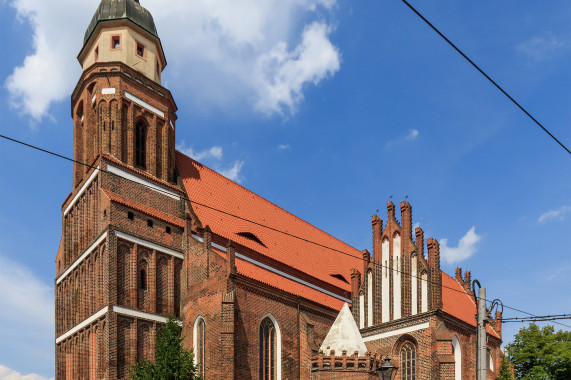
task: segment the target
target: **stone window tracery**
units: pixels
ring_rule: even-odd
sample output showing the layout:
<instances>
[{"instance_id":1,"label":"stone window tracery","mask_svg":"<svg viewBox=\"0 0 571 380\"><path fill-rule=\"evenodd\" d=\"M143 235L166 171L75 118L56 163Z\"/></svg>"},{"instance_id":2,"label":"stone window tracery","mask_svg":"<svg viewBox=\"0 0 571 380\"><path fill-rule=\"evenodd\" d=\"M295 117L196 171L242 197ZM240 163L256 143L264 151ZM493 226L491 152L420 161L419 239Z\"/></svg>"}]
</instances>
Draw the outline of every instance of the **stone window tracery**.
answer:
<instances>
[{"instance_id":1,"label":"stone window tracery","mask_svg":"<svg viewBox=\"0 0 571 380\"><path fill-rule=\"evenodd\" d=\"M276 380L276 368L277 344L276 329L272 320L267 316L262 322L260 326L260 380Z\"/></svg>"},{"instance_id":2,"label":"stone window tracery","mask_svg":"<svg viewBox=\"0 0 571 380\"><path fill-rule=\"evenodd\" d=\"M416 360L415 354L416 354L414 345L410 343L406 343L401 349L401 380L415 380Z\"/></svg>"},{"instance_id":3,"label":"stone window tracery","mask_svg":"<svg viewBox=\"0 0 571 380\"><path fill-rule=\"evenodd\" d=\"M194 327L194 339L195 357L194 359L196 367L197 373L199 376L204 377L205 376L206 350L206 326L204 318L203 319L200 315L196 320Z\"/></svg>"}]
</instances>

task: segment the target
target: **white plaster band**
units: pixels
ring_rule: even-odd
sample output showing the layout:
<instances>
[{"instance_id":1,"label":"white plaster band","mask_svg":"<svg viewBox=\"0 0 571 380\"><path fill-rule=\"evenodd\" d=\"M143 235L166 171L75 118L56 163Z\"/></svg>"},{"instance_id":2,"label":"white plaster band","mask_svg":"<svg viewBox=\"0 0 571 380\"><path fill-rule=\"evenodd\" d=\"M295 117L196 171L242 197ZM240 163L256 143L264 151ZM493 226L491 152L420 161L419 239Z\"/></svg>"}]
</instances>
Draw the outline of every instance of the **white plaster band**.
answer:
<instances>
[{"instance_id":1,"label":"white plaster band","mask_svg":"<svg viewBox=\"0 0 571 380\"><path fill-rule=\"evenodd\" d=\"M75 261L61 276L57 279L56 284L58 284L74 270L94 249L100 245L102 241L106 239L107 235L107 231L106 231L91 245L90 245L88 249L82 254L80 258Z\"/></svg>"},{"instance_id":2,"label":"white plaster band","mask_svg":"<svg viewBox=\"0 0 571 380\"><path fill-rule=\"evenodd\" d=\"M125 97L130 100L144 108L145 108L163 118L165 117L165 115L162 111L139 98L126 91L125 92Z\"/></svg>"},{"instance_id":3,"label":"white plaster band","mask_svg":"<svg viewBox=\"0 0 571 380\"><path fill-rule=\"evenodd\" d=\"M397 335L399 335L429 328L429 322L424 323L407 327L378 334L376 334L371 336L363 337L363 340L366 342L377 340Z\"/></svg>"},{"instance_id":4,"label":"white plaster band","mask_svg":"<svg viewBox=\"0 0 571 380\"><path fill-rule=\"evenodd\" d=\"M129 235L120 231L115 231L114 233L117 238L120 238L137 244L169 255L182 259L184 259L184 255L181 253L168 248L163 247L148 241Z\"/></svg>"},{"instance_id":5,"label":"white plaster band","mask_svg":"<svg viewBox=\"0 0 571 380\"><path fill-rule=\"evenodd\" d=\"M114 88L103 88L102 91L102 95L111 95L116 93L116 89Z\"/></svg>"},{"instance_id":6,"label":"white plaster band","mask_svg":"<svg viewBox=\"0 0 571 380\"><path fill-rule=\"evenodd\" d=\"M70 203L66 208L64 211L63 215L66 216L82 194L84 193L87 188L91 183L95 179L99 172L99 165L94 171L89 178L81 188L79 192L78 192Z\"/></svg>"},{"instance_id":7,"label":"white plaster band","mask_svg":"<svg viewBox=\"0 0 571 380\"><path fill-rule=\"evenodd\" d=\"M92 99L92 103L94 103L96 100L96 95L95 93Z\"/></svg>"},{"instance_id":8,"label":"white plaster band","mask_svg":"<svg viewBox=\"0 0 571 380\"><path fill-rule=\"evenodd\" d=\"M107 306L102 309L93 315L74 327L56 339L56 344L57 344L74 334L78 331L87 326L101 317L107 313L109 308Z\"/></svg>"},{"instance_id":9,"label":"white plaster band","mask_svg":"<svg viewBox=\"0 0 571 380\"><path fill-rule=\"evenodd\" d=\"M148 313L119 306L113 306L113 312L123 315L139 318L150 320L162 323L166 323L168 318L159 315Z\"/></svg>"},{"instance_id":10,"label":"white plaster band","mask_svg":"<svg viewBox=\"0 0 571 380\"><path fill-rule=\"evenodd\" d=\"M142 179L138 177L120 169L110 165L107 166L107 172L114 174L129 180L143 185L164 195L172 198L180 201L180 196L170 191L164 189L148 181Z\"/></svg>"},{"instance_id":11,"label":"white plaster band","mask_svg":"<svg viewBox=\"0 0 571 380\"><path fill-rule=\"evenodd\" d=\"M315 290L345 302L351 303L351 300L341 296L315 285L281 271L259 262L244 255L237 252L234 254L238 258L274 273ZM220 245L215 243L211 243L213 247L222 251L226 253L227 249ZM192 237L201 242L203 242L203 238L193 234Z\"/></svg>"}]
</instances>

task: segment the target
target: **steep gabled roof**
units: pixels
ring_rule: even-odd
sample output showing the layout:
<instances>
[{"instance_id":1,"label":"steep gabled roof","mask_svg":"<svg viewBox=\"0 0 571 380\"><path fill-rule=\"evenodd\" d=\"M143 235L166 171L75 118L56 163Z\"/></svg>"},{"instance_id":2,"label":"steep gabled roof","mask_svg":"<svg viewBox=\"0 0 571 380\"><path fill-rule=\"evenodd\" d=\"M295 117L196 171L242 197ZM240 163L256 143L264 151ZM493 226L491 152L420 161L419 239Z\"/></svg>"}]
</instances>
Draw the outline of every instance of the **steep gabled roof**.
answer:
<instances>
[{"instance_id":1,"label":"steep gabled roof","mask_svg":"<svg viewBox=\"0 0 571 380\"><path fill-rule=\"evenodd\" d=\"M265 199L177 151L176 163L188 196L193 203L193 209L204 226L208 225L213 233L233 241L262 255L319 280L332 285L347 293L344 298L350 298L350 269L362 267L361 253L354 248L295 216ZM244 272L262 282L271 284L278 278L269 275L267 271L255 270L243 264ZM341 301L321 303L341 307ZM342 254L322 246L328 247L347 253ZM240 218L248 219L256 223L251 223ZM284 231L288 234L281 233L274 230ZM318 243L323 246L316 245L310 242Z\"/></svg>"},{"instance_id":2,"label":"steep gabled roof","mask_svg":"<svg viewBox=\"0 0 571 380\"><path fill-rule=\"evenodd\" d=\"M471 294L466 291L458 282L458 281L447 274L443 272L442 275L442 291L443 311L455 317L460 320L469 324L475 327L477 325L475 317L477 311L475 302ZM494 329L487 325L487 333L499 339L502 339Z\"/></svg>"}]
</instances>

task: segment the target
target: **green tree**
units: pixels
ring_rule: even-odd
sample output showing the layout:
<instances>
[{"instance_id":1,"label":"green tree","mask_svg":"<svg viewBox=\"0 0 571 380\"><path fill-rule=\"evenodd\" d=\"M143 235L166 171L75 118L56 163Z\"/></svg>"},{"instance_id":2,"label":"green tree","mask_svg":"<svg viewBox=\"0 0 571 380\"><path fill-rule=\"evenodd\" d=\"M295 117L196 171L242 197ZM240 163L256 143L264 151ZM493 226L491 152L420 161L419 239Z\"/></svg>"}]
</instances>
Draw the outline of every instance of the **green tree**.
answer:
<instances>
[{"instance_id":1,"label":"green tree","mask_svg":"<svg viewBox=\"0 0 571 380\"><path fill-rule=\"evenodd\" d=\"M131 380L198 380L199 378L195 373L195 369L192 352L187 351L182 345L182 339L181 335L182 329L178 322L175 318L169 317L167 323L157 332L155 348L155 361L139 361L131 370Z\"/></svg>"},{"instance_id":2,"label":"green tree","mask_svg":"<svg viewBox=\"0 0 571 380\"><path fill-rule=\"evenodd\" d=\"M498 376L495 380L512 380L514 379L511 368L509 359L505 356L502 358L502 362L500 367Z\"/></svg>"},{"instance_id":3,"label":"green tree","mask_svg":"<svg viewBox=\"0 0 571 380\"><path fill-rule=\"evenodd\" d=\"M566 380L571 379L571 332L561 330L555 333L554 327L549 325L540 329L534 322L527 327L522 328L515 336L514 341L506 346L506 350L509 358L514 367L515 377L518 379L543 379Z\"/></svg>"}]
</instances>

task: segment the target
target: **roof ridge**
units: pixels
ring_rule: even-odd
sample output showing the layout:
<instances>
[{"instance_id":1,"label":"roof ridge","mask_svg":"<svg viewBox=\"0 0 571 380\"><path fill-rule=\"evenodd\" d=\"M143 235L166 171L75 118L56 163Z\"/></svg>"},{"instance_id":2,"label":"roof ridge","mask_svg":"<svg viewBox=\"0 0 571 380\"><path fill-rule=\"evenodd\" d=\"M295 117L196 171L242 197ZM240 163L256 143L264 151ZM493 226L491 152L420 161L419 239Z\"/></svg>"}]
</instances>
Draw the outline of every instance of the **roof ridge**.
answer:
<instances>
[{"instance_id":1,"label":"roof ridge","mask_svg":"<svg viewBox=\"0 0 571 380\"><path fill-rule=\"evenodd\" d=\"M200 165L216 175L225 179L234 185L242 189L265 202L295 218L298 221L310 227L318 232L324 233L326 235L330 238L339 242L343 244L349 248L354 250L358 253L354 256L349 252L346 253L350 255L355 258L360 258L360 251L356 248L345 242L337 238L325 231L321 229L301 218L281 207L264 197L248 189L236 182L230 179L207 166L200 162L192 158L177 150L176 153L184 158L196 163L196 164ZM268 226L266 227L277 228L273 226ZM262 224L262 222L253 221ZM282 231L288 233L290 232L284 231Z\"/></svg>"}]
</instances>

